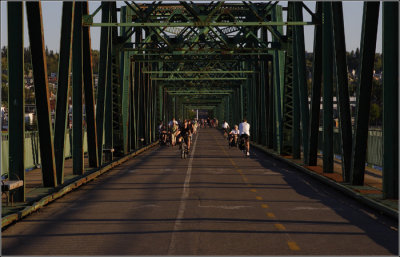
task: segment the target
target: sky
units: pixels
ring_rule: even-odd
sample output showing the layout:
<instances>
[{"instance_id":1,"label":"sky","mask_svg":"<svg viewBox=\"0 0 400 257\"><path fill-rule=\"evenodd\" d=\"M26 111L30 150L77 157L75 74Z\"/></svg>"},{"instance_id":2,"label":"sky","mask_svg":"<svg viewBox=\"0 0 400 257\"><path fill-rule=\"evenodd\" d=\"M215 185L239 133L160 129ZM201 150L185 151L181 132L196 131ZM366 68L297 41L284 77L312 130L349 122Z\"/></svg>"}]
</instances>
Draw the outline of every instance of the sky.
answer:
<instances>
[{"instance_id":1,"label":"sky","mask_svg":"<svg viewBox=\"0 0 400 257\"><path fill-rule=\"evenodd\" d=\"M48 47L48 49L59 53L62 7L62 3L55 1L42 1L42 10L44 33L45 43ZM363 3L362 1L344 1L343 6L345 30L346 48L348 52L360 47L361 27L362 23ZM1 47L7 44L7 4L5 1L1 1ZM305 34L305 48L308 53L313 51L314 26L305 26L304 32ZM91 27L91 35L92 49L99 50L100 32L100 27ZM376 52L381 53L382 51L382 38L381 5L379 19ZM89 13L93 13L100 5L101 1L89 1ZM24 30L24 43L25 47L29 45L29 39L26 21L26 12L24 12L25 27ZM315 11L315 1L307 1L306 4L312 11ZM94 18L94 22L100 22L101 16L101 10ZM311 21L310 15L304 11L303 14L305 20ZM122 6L125 2L118 1L116 6ZM287 2L282 2L282 6L287 6Z\"/></svg>"}]
</instances>

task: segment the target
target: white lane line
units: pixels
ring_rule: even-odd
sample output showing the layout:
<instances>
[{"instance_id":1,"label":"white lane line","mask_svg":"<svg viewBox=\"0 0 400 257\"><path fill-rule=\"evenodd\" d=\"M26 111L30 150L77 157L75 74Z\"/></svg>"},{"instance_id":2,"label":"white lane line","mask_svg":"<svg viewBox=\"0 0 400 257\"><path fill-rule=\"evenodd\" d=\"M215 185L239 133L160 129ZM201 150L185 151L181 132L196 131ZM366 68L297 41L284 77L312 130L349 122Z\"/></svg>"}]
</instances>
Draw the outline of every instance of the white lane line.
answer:
<instances>
[{"instance_id":1,"label":"white lane line","mask_svg":"<svg viewBox=\"0 0 400 257\"><path fill-rule=\"evenodd\" d=\"M196 138L192 148L191 155L188 165L187 171L183 187L183 190L180 202L180 205L176 219L172 235L168 250L168 255L172 255L172 251L176 248L176 235L175 231L177 231L181 226L186 206L186 201L189 196L189 192L190 190L189 186L191 175L193 158L195 151L198 135L199 134L196 134Z\"/></svg>"}]
</instances>

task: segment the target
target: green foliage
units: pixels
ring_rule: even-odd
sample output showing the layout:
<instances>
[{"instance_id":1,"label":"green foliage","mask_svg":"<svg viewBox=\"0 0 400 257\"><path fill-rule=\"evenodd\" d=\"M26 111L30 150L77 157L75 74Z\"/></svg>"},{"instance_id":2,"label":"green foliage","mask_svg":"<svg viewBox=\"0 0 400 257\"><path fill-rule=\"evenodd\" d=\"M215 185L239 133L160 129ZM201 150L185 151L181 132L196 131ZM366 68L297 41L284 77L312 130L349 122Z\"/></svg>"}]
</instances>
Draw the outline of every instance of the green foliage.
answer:
<instances>
[{"instance_id":1,"label":"green foliage","mask_svg":"<svg viewBox=\"0 0 400 257\"><path fill-rule=\"evenodd\" d=\"M1 104L4 105L8 105L8 85L6 83L2 83L1 90Z\"/></svg>"},{"instance_id":2,"label":"green foliage","mask_svg":"<svg viewBox=\"0 0 400 257\"><path fill-rule=\"evenodd\" d=\"M53 50L49 50L47 46L46 47L45 51L46 55L47 67L47 72L49 76L52 72L58 74L59 57L59 53L55 53ZM24 71L25 75L28 75L30 70L32 70L32 64L31 51L30 47L26 47L28 48L24 48ZM98 73L99 65L99 56L100 54L98 50L92 50L92 63L93 73L96 74ZM1 50L1 58L2 70L7 70L8 65L7 60L7 51L8 51L6 46L4 46Z\"/></svg>"},{"instance_id":3,"label":"green foliage","mask_svg":"<svg viewBox=\"0 0 400 257\"><path fill-rule=\"evenodd\" d=\"M196 116L196 112L191 110L188 110L187 113L187 119L191 119L191 120L195 118Z\"/></svg>"},{"instance_id":4,"label":"green foliage","mask_svg":"<svg viewBox=\"0 0 400 257\"><path fill-rule=\"evenodd\" d=\"M370 115L369 119L370 121L370 125L377 125L381 123L381 115L382 111L378 104L374 103L372 103L370 109Z\"/></svg>"}]
</instances>

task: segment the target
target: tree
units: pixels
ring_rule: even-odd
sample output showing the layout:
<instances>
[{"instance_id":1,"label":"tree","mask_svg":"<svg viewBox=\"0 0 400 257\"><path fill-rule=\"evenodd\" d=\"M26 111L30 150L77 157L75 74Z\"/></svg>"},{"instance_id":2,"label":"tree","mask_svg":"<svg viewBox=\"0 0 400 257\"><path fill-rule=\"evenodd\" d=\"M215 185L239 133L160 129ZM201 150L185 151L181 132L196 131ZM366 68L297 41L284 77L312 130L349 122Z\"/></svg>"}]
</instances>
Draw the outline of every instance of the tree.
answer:
<instances>
[{"instance_id":1,"label":"tree","mask_svg":"<svg viewBox=\"0 0 400 257\"><path fill-rule=\"evenodd\" d=\"M375 124L373 125L377 125L381 123L381 109L378 104L372 103L371 106L370 110L370 114L369 121L370 125Z\"/></svg>"},{"instance_id":2,"label":"tree","mask_svg":"<svg viewBox=\"0 0 400 257\"><path fill-rule=\"evenodd\" d=\"M8 85L5 83L3 83L1 87L1 104L4 105L8 105ZM3 77L4 73L3 75L2 73L2 79Z\"/></svg>"}]
</instances>

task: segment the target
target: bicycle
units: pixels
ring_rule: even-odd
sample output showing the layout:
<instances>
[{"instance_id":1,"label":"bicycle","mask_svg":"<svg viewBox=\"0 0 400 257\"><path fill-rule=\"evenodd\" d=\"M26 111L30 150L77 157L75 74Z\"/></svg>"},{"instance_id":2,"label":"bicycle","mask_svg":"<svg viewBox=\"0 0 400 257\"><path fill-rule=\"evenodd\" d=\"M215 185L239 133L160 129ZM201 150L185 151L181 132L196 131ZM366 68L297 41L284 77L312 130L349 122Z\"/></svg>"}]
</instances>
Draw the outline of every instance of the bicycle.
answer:
<instances>
[{"instance_id":1,"label":"bicycle","mask_svg":"<svg viewBox=\"0 0 400 257\"><path fill-rule=\"evenodd\" d=\"M239 146L238 140L238 136L236 135L229 135L227 139L228 140L228 144L229 148L233 148L232 147L238 148ZM231 138L233 137L232 141L230 141L230 137Z\"/></svg>"},{"instance_id":2,"label":"bicycle","mask_svg":"<svg viewBox=\"0 0 400 257\"><path fill-rule=\"evenodd\" d=\"M248 152L246 148L246 139L242 137L241 136L239 143L239 149L244 153L245 157L250 157L247 154Z\"/></svg>"},{"instance_id":3,"label":"bicycle","mask_svg":"<svg viewBox=\"0 0 400 257\"><path fill-rule=\"evenodd\" d=\"M184 138L182 138L182 140L180 142L180 149L179 147L180 151L181 159L186 159L189 154L189 152L188 147ZM188 136L188 140L190 140L190 136Z\"/></svg>"}]
</instances>

